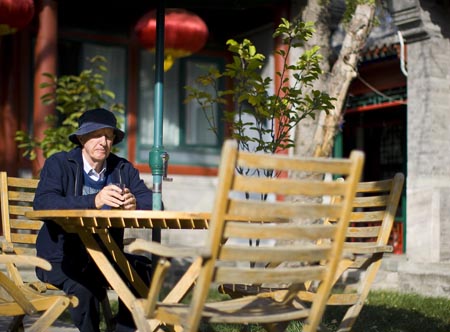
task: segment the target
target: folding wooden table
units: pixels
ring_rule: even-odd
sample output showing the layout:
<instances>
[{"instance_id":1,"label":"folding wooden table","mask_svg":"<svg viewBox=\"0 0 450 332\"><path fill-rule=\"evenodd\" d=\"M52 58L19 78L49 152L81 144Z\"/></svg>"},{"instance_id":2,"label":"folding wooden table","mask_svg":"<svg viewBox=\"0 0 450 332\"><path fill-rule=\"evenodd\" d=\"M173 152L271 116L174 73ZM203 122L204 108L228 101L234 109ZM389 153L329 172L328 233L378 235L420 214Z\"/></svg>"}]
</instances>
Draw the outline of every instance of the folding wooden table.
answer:
<instances>
[{"instance_id":1,"label":"folding wooden table","mask_svg":"<svg viewBox=\"0 0 450 332\"><path fill-rule=\"evenodd\" d=\"M131 311L135 296L121 277L99 245L94 235L97 234L107 249L109 253L126 276L128 280L138 292L140 297L147 297L148 287L138 275L112 237L108 230L112 228L144 228L151 229L155 228L166 229L207 229L210 217L209 213L180 212L176 211L112 210L40 210L27 212L26 216L31 219L52 220L61 226L67 232L78 233L88 252L118 296ZM179 302L186 294L193 285L198 275L200 261L198 257L191 265L184 275L165 298L163 302Z\"/></svg>"}]
</instances>

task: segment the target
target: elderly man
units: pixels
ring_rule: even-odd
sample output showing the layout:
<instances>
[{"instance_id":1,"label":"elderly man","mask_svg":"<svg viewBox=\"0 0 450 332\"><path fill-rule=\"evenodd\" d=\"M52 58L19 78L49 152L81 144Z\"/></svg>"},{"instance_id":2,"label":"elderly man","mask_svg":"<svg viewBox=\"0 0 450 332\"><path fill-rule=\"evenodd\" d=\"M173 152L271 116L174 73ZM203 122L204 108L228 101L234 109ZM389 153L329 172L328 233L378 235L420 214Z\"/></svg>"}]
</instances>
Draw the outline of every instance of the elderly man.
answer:
<instances>
[{"instance_id":1,"label":"elderly man","mask_svg":"<svg viewBox=\"0 0 450 332\"><path fill-rule=\"evenodd\" d=\"M123 140L125 133L118 128L116 118L113 113L105 109L99 108L84 112L79 119L79 129L68 137L77 147L70 151L56 153L47 159L40 174L40 181L35 195L34 210L51 209L103 209L120 208L128 210L141 209L152 210L152 193L141 179L138 171L130 162L110 152L112 147ZM52 271L36 270L37 277L42 281L52 284L61 289L67 294L74 295L79 299L79 305L71 310L71 316L78 329L83 332L99 331L99 302L106 294L106 284L101 274L88 255L78 235L66 233L62 228L50 220L46 220L37 237L37 255L49 261L52 265ZM118 326L133 326L131 314L119 303ZM112 234L118 244L123 246L123 229L115 229ZM150 267L150 262L145 262L142 257L133 262L142 271L142 265Z\"/></svg>"}]
</instances>

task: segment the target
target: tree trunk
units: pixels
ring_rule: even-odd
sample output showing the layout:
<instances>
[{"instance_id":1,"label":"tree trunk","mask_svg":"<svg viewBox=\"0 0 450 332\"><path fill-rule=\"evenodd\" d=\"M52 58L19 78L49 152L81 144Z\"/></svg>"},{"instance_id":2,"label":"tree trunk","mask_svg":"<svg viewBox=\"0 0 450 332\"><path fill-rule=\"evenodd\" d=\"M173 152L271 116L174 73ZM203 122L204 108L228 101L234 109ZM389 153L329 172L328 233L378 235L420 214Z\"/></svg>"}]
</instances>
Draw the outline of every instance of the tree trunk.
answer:
<instances>
[{"instance_id":1,"label":"tree trunk","mask_svg":"<svg viewBox=\"0 0 450 332\"><path fill-rule=\"evenodd\" d=\"M314 138L313 144L314 148L314 156L330 156L332 151L334 140L339 124L342 120L342 113L345 101L350 84L357 74L357 67L360 56L360 53L363 49L372 28L375 10L375 5L358 5L351 21L340 52L339 57L332 69L328 84L329 90L329 94L337 100L334 103L335 108L328 114L320 114L319 121Z\"/></svg>"},{"instance_id":2,"label":"tree trunk","mask_svg":"<svg viewBox=\"0 0 450 332\"><path fill-rule=\"evenodd\" d=\"M334 102L334 109L330 110L329 114L322 112L314 120L306 121L300 125L295 134L296 146L295 153L301 155L327 157L331 155L337 128L342 120L344 104L350 84L357 75L357 67L361 52L365 45L373 26L375 11L375 5L364 4L357 6L354 14L349 24L337 59L328 72L328 65L324 64L322 68L325 73L322 81L317 83L315 88L328 92L330 96L336 98ZM316 30L321 34L316 39L309 41L310 45L320 45L325 62L329 60L328 54L331 54L330 34L325 33L330 26L331 21L322 19L329 16L328 12L329 8L319 8L320 0L308 1L308 5L303 12L302 19L316 22ZM327 25L327 28L322 25Z\"/></svg>"}]
</instances>

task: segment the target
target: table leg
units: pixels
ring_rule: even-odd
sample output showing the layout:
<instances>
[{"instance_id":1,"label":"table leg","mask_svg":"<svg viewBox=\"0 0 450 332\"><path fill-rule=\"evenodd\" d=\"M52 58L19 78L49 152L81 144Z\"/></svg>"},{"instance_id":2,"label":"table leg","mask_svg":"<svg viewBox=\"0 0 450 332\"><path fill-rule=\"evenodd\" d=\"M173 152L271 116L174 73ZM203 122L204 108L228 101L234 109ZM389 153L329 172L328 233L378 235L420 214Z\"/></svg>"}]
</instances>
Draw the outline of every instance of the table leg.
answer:
<instances>
[{"instance_id":1,"label":"table leg","mask_svg":"<svg viewBox=\"0 0 450 332\"><path fill-rule=\"evenodd\" d=\"M117 294L127 307L133 313L139 308L135 306L136 298L114 268L111 263L105 255L91 232L83 232L79 234L89 253L99 267L101 266L101 270L105 277ZM104 234L100 237L109 250L113 250L114 258L123 269L128 266L131 275L135 274L137 280L143 283L139 276L136 273L129 264L122 252L114 241ZM147 331L155 331L160 327L161 321L152 319L150 322ZM143 297L147 297L146 293ZM125 261L128 264L124 264Z\"/></svg>"},{"instance_id":2,"label":"table leg","mask_svg":"<svg viewBox=\"0 0 450 332\"><path fill-rule=\"evenodd\" d=\"M130 310L132 310L132 305L136 299L136 298L105 255L93 235L94 234L84 231L79 233L79 235L85 245L88 252L95 262L111 286L116 292L119 297Z\"/></svg>"},{"instance_id":3,"label":"table leg","mask_svg":"<svg viewBox=\"0 0 450 332\"><path fill-rule=\"evenodd\" d=\"M134 289L136 289L140 296L140 297L144 298L148 296L149 285L145 284L126 258L122 251L111 237L107 231L103 232L97 232L97 233L107 249L110 255L111 255L122 271L126 276L127 280L131 283Z\"/></svg>"},{"instance_id":4,"label":"table leg","mask_svg":"<svg viewBox=\"0 0 450 332\"><path fill-rule=\"evenodd\" d=\"M99 267L101 266L101 270L107 280L127 307L133 312L133 304L136 298L114 268L111 263L105 255L91 232L82 232L80 236L89 253ZM112 256L132 283L137 286L136 289L140 289L139 293L145 298L148 292L147 287L133 269L120 249L107 233L98 232L100 238L105 245ZM197 258L190 266L181 278L164 299L163 302L168 303L176 303L182 300L193 286L199 274L202 258ZM150 331L156 331L160 325L159 320L151 320L150 325ZM178 332L178 326L174 329Z\"/></svg>"}]
</instances>

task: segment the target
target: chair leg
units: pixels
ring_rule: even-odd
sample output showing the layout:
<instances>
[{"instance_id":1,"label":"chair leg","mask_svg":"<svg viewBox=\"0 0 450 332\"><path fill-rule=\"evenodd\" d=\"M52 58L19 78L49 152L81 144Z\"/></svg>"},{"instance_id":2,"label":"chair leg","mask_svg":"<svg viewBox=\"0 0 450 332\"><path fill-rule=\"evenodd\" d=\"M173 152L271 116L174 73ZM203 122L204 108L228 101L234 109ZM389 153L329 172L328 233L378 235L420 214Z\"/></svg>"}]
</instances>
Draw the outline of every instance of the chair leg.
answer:
<instances>
[{"instance_id":1,"label":"chair leg","mask_svg":"<svg viewBox=\"0 0 450 332\"><path fill-rule=\"evenodd\" d=\"M64 296L62 296L55 300L52 306L47 309L44 314L40 316L38 320L26 331L28 332L35 332L46 331L60 316L69 306L71 303L70 299Z\"/></svg>"},{"instance_id":2,"label":"chair leg","mask_svg":"<svg viewBox=\"0 0 450 332\"><path fill-rule=\"evenodd\" d=\"M364 305L369 293L377 273L381 265L381 258L379 258L379 255L374 255L373 261L367 269L365 273L364 279L362 280L361 287L358 291L359 295L359 299L356 303L349 307L345 314L337 331L340 332L350 332Z\"/></svg>"},{"instance_id":3,"label":"chair leg","mask_svg":"<svg viewBox=\"0 0 450 332\"><path fill-rule=\"evenodd\" d=\"M364 305L365 300L367 296L361 296L355 304L348 308L338 328L337 332L350 332Z\"/></svg>"}]
</instances>

